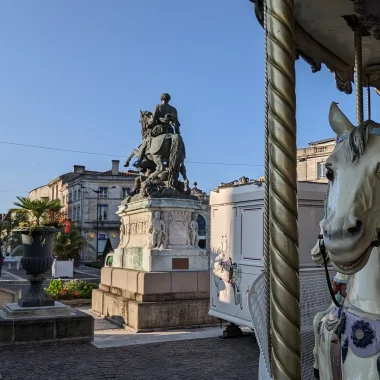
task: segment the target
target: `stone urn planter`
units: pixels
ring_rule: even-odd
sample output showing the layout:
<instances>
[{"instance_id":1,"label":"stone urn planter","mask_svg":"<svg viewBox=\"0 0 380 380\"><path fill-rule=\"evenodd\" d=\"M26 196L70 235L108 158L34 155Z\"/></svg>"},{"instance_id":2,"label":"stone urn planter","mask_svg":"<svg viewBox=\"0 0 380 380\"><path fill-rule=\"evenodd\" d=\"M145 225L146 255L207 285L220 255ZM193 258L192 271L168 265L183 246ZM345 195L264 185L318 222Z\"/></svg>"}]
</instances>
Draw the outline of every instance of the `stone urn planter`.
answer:
<instances>
[{"instance_id":1,"label":"stone urn planter","mask_svg":"<svg viewBox=\"0 0 380 380\"><path fill-rule=\"evenodd\" d=\"M24 255L21 260L21 264L22 266L30 277L30 287L26 294L18 300L18 305L22 307L31 307L54 306L54 302L44 290L43 282L45 278L42 274L51 269L54 260L52 254L55 233L61 230L54 228L39 227L31 230L29 228L23 229L18 229L17 231L21 232L22 242L24 249Z\"/></svg>"}]
</instances>

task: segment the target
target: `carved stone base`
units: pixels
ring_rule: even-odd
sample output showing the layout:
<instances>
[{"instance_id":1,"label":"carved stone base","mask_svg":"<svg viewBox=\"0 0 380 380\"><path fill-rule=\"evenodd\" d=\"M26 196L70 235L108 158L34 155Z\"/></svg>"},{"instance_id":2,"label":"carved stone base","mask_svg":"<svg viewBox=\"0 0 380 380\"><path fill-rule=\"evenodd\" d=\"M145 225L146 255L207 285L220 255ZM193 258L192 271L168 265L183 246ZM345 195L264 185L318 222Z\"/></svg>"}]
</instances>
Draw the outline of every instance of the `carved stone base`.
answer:
<instances>
[{"instance_id":1,"label":"carved stone base","mask_svg":"<svg viewBox=\"0 0 380 380\"><path fill-rule=\"evenodd\" d=\"M118 268L110 268L104 267L101 272L101 283L98 289L94 290L92 296L92 311L109 319L119 325L130 328L138 332L157 330L217 324L218 320L208 315L210 295L210 277L209 272L144 272Z\"/></svg>"},{"instance_id":2,"label":"carved stone base","mask_svg":"<svg viewBox=\"0 0 380 380\"><path fill-rule=\"evenodd\" d=\"M160 272L180 270L197 271L207 271L209 268L209 259L206 250L200 249L175 249L123 248L119 248L114 251L112 267L139 270L149 272Z\"/></svg>"},{"instance_id":3,"label":"carved stone base","mask_svg":"<svg viewBox=\"0 0 380 380\"><path fill-rule=\"evenodd\" d=\"M197 238L193 239L197 227L196 220L197 214L206 216L207 208L202 202L194 199L148 198L130 203L119 206L118 214L121 218L120 245L114 252L113 256L112 267L130 269L151 272L183 270L181 271L199 271L208 270L209 266L208 254L205 250L192 246L191 242L197 242Z\"/></svg>"}]
</instances>

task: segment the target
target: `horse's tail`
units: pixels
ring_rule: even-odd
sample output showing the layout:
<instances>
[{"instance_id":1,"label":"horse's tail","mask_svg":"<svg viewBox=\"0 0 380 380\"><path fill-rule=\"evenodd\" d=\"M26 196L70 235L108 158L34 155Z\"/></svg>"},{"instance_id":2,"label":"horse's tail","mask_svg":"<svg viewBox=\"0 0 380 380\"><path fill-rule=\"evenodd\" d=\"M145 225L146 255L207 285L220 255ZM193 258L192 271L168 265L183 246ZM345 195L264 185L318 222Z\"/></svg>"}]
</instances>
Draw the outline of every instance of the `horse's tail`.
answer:
<instances>
[{"instance_id":1,"label":"horse's tail","mask_svg":"<svg viewBox=\"0 0 380 380\"><path fill-rule=\"evenodd\" d=\"M169 187L176 188L178 180L179 174L179 169L183 159L184 145L181 135L177 134L172 134L171 145L168 166L168 183Z\"/></svg>"}]
</instances>

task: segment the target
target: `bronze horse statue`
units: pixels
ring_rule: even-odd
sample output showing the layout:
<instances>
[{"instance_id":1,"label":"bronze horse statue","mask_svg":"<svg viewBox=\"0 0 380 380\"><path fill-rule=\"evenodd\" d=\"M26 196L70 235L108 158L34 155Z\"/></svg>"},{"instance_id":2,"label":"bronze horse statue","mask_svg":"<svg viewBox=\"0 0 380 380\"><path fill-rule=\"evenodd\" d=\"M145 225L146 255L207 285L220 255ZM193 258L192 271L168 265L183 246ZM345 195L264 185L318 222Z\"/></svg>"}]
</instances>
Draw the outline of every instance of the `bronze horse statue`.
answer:
<instances>
[{"instance_id":1,"label":"bronze horse statue","mask_svg":"<svg viewBox=\"0 0 380 380\"><path fill-rule=\"evenodd\" d=\"M127 168L133 156L139 160L138 170L148 168L153 172L149 175L148 180L163 178L167 175L168 186L176 189L178 180L179 172L182 175L185 185L188 186L188 181L184 161L186 157L185 150L185 146L182 138L179 133L157 133L155 127L151 128L149 123L153 114L149 111L140 111L140 122L142 129L142 136L147 145L144 156L141 162L141 143L138 149L134 149L128 157L124 165ZM170 115L167 115L168 120L170 120Z\"/></svg>"}]
</instances>

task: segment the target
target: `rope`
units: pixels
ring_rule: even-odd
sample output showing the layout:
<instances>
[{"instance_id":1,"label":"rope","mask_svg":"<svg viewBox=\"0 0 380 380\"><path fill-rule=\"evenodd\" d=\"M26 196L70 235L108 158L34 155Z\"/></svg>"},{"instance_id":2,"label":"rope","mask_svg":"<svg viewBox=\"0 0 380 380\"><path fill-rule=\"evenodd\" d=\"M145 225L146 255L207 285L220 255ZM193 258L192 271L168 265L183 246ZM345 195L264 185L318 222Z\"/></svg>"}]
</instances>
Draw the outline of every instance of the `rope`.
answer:
<instances>
[{"instance_id":1,"label":"rope","mask_svg":"<svg viewBox=\"0 0 380 380\"><path fill-rule=\"evenodd\" d=\"M356 85L356 107L357 125L363 124L363 114L364 116L363 107L363 80L362 76L363 72L362 63L362 42L360 25L355 28L354 36L355 58Z\"/></svg>"},{"instance_id":2,"label":"rope","mask_svg":"<svg viewBox=\"0 0 380 380\"><path fill-rule=\"evenodd\" d=\"M269 175L269 148L270 134L268 120L268 110L269 106L268 93L268 72L267 68L268 62L268 51L267 47L268 43L267 24L267 0L263 0L264 10L263 14L264 16L264 88L264 107L265 149L265 158L264 173L265 179L264 202L264 277L265 299L265 309L267 333L268 345L268 352L271 353L271 326L270 303L270 253L269 246L270 242L269 225L269 182L270 184ZM269 355L270 359L271 355Z\"/></svg>"},{"instance_id":3,"label":"rope","mask_svg":"<svg viewBox=\"0 0 380 380\"><path fill-rule=\"evenodd\" d=\"M370 89L369 78L367 75L367 120L370 120L371 118L371 96Z\"/></svg>"}]
</instances>

